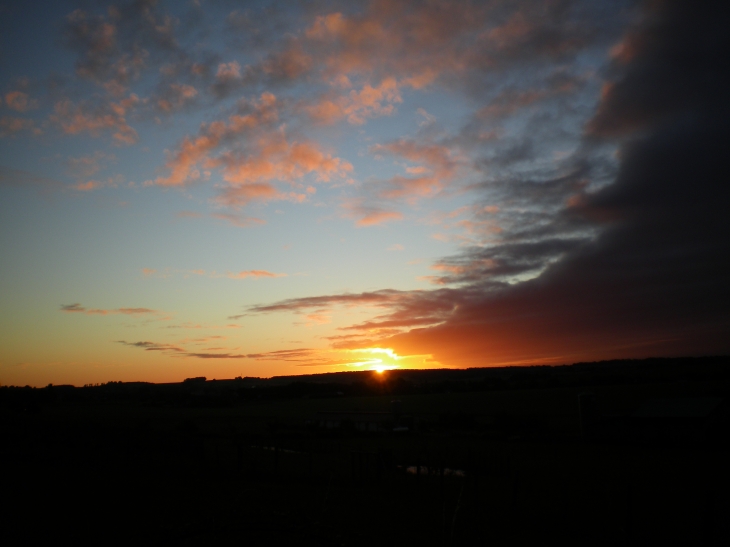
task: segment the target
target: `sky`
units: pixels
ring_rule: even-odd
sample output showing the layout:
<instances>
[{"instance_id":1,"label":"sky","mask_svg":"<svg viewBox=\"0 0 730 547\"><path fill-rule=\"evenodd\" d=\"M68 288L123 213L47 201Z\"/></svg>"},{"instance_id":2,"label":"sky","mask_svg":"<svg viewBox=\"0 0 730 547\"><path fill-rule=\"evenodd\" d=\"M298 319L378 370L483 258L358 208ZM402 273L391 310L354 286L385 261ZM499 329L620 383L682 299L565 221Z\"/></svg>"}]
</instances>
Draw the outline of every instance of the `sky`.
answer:
<instances>
[{"instance_id":1,"label":"sky","mask_svg":"<svg viewBox=\"0 0 730 547\"><path fill-rule=\"evenodd\" d=\"M445 368L566 363L607 359L730 353L730 248L727 77L729 7L723 2L557 0L242 2L229 0L80 2L0 2L0 384L7 385L85 384L112 381L176 382L188 377L227 378L403 368Z\"/></svg>"}]
</instances>

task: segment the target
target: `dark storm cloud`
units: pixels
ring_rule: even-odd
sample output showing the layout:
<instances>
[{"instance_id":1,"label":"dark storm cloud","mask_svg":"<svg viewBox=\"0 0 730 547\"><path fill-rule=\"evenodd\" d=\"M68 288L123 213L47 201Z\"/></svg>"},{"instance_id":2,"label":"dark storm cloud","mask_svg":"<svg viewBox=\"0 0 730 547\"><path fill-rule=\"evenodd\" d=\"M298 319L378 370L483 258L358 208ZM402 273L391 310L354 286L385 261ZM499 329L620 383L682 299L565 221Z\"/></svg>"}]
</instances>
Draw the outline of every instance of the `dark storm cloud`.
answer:
<instances>
[{"instance_id":1,"label":"dark storm cloud","mask_svg":"<svg viewBox=\"0 0 730 547\"><path fill-rule=\"evenodd\" d=\"M620 71L625 67L622 78L606 87L604 99L595 117L589 127L591 131L600 135L620 135L628 131L656 125L664 120L670 122L680 116L689 117L727 115L727 71L721 68L728 55L727 25L730 20L730 7L727 3L714 0L698 5L691 2L668 1L654 2L655 16L648 16L639 27L629 33L615 51L615 70Z\"/></svg>"},{"instance_id":2,"label":"dark storm cloud","mask_svg":"<svg viewBox=\"0 0 730 547\"><path fill-rule=\"evenodd\" d=\"M443 276L437 276L433 281L441 284L448 283L478 283L488 279L493 281L504 280L533 272L541 270L554 260L584 244L585 240L578 238L552 238L533 241L526 241L483 248L478 247L460 256L439 260L432 268L449 273Z\"/></svg>"},{"instance_id":3,"label":"dark storm cloud","mask_svg":"<svg viewBox=\"0 0 730 547\"><path fill-rule=\"evenodd\" d=\"M730 289L727 281L730 264L730 187L727 160L729 110L726 105L727 80L717 61L730 53L727 29L728 10L724 2L701 6L680 2L647 3L644 21L627 36L621 76L609 86L589 128L590 136L609 135L622 139L620 168L614 183L589 194L558 218L563 222L568 216L604 229L593 243L561 248L567 254L536 279L468 301L443 325L398 336L390 341L396 349L419 346L458 360L480 353L487 359L509 360L519 353L514 346L521 343L535 355L567 356L594 353L634 355L641 353L709 353L730 351ZM471 251L459 258L463 264L505 254L531 262L549 255L549 244L544 243Z\"/></svg>"},{"instance_id":4,"label":"dark storm cloud","mask_svg":"<svg viewBox=\"0 0 730 547\"><path fill-rule=\"evenodd\" d=\"M510 221L493 243L468 248L460 255L435 263L442 283L463 283L459 287L434 291L388 291L297 299L254 308L252 312L293 311L330 305L373 305L385 311L380 317L352 328L411 327L411 331L367 341L394 348L399 354L428 353L449 364L505 363L523 359L570 360L649 355L724 353L730 351L730 214L730 170L727 162L729 111L727 104L727 79L722 61L730 56L729 8L721 1L699 5L687 2L645 2L641 18L613 53L611 76L593 118L586 127L582 145L548 175L538 164L525 176L516 171L492 178L478 187L488 205L498 195L511 214L496 207L477 216L477 220L487 219L487 213ZM582 28L571 32L534 29L518 11L512 26L504 21L504 51L538 54L537 44L556 55L569 52L587 38ZM511 166L534 154L535 141L528 141L511 152ZM618 146L618 169L595 151L612 146ZM528 281L505 283L502 279L537 271L543 273ZM531 97L517 94L518 106L533 105ZM488 156L483 164L485 172L500 165ZM441 323L428 328L430 319Z\"/></svg>"}]
</instances>

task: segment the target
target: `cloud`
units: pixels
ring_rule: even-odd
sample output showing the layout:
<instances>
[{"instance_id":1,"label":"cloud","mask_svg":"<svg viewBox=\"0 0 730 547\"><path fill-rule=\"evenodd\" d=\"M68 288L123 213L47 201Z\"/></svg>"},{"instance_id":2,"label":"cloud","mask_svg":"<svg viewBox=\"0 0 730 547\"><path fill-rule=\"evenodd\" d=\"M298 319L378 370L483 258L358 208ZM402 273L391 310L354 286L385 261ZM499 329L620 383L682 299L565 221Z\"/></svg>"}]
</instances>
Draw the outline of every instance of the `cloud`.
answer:
<instances>
[{"instance_id":1,"label":"cloud","mask_svg":"<svg viewBox=\"0 0 730 547\"><path fill-rule=\"evenodd\" d=\"M271 278L286 277L288 274L278 273L274 273L264 270L250 270L246 271L241 271L237 273L228 272L225 276L231 279L241 279L252 278L256 279L263 278Z\"/></svg>"},{"instance_id":2,"label":"cloud","mask_svg":"<svg viewBox=\"0 0 730 547\"><path fill-rule=\"evenodd\" d=\"M481 196L475 207L462 212L470 217L451 223L476 239L458 254L435 262L433 281L454 287L423 291L380 291L307 297L254 306L252 313L294 312L364 305L380 315L344 328L358 335L332 338L332 343L350 347L376 343L402 354L432 354L439 362L466 367L534 360L557 362L660 355L728 353L730 290L726 277L730 265L728 164L725 159L728 121L724 83L714 61L730 50L719 3L701 10L682 2L645 2L641 19L622 40L620 53L613 52L610 80L576 150L547 164L535 161L541 145L530 136L525 147L498 148L503 158L485 155L479 168L486 174L482 183L470 187ZM591 26L564 32L577 13L572 2L519 6L519 12L495 14L493 27L481 35L485 52L500 52L501 59L485 54L481 66L533 61L545 55L558 60L588 46ZM318 19L310 30L311 40L342 41L341 56L353 43L363 50L401 39L382 33L383 25L352 27L346 15ZM522 88L501 94L484 89L485 117L507 116L549 98ZM345 57L338 66L363 67L375 56ZM417 166L432 170L448 163L426 162L421 155ZM409 159L410 147L381 150ZM379 16L366 10L353 21L377 21ZM605 152L618 146L615 168ZM400 6L386 14L398 21ZM348 205L364 210L365 201ZM465 63L478 63L467 55Z\"/></svg>"},{"instance_id":3,"label":"cloud","mask_svg":"<svg viewBox=\"0 0 730 547\"><path fill-rule=\"evenodd\" d=\"M447 146L427 141L421 142L413 140L401 139L395 142L374 145L369 148L370 153L381 159L383 154L421 164L414 167L406 165L405 170L410 176L397 175L388 179L368 181L360 186L361 196L345 200L342 204L342 212L345 217L354 219L357 226L372 226L403 219L403 214L395 209L396 204L403 203L414 205L417 200L436 196L456 180L463 157Z\"/></svg>"},{"instance_id":4,"label":"cloud","mask_svg":"<svg viewBox=\"0 0 730 547\"><path fill-rule=\"evenodd\" d=\"M0 138L5 137L12 136L25 130L39 132L40 130L35 128L34 121L30 119L11 116L5 116L0 119Z\"/></svg>"},{"instance_id":5,"label":"cloud","mask_svg":"<svg viewBox=\"0 0 730 547\"><path fill-rule=\"evenodd\" d=\"M176 212L176 217L181 218L202 218L204 214L192 211L181 211L177 213Z\"/></svg>"},{"instance_id":6,"label":"cloud","mask_svg":"<svg viewBox=\"0 0 730 547\"><path fill-rule=\"evenodd\" d=\"M146 341L130 342L119 339L118 343L127 346L142 349L146 351L159 352L176 357L202 359L251 359L261 361L285 361L301 363L320 363L323 359L318 356L322 351L305 348L290 349L248 354L226 352L224 353L213 353L193 351L187 349L183 346L191 341L183 341L177 344Z\"/></svg>"},{"instance_id":7,"label":"cloud","mask_svg":"<svg viewBox=\"0 0 730 547\"><path fill-rule=\"evenodd\" d=\"M212 87L213 92L219 99L229 95L243 84L243 78L241 72L241 66L236 60L219 64L215 76L215 81Z\"/></svg>"},{"instance_id":8,"label":"cloud","mask_svg":"<svg viewBox=\"0 0 730 547\"><path fill-rule=\"evenodd\" d=\"M62 188L63 184L58 180L47 177L37 175L27 171L7 168L0 165L0 185L5 186L30 187L36 187L46 191L50 191Z\"/></svg>"},{"instance_id":9,"label":"cloud","mask_svg":"<svg viewBox=\"0 0 730 547\"><path fill-rule=\"evenodd\" d=\"M450 148L439 144L401 139L397 141L385 144L376 144L370 148L370 152L377 155L386 154L395 156L422 165L406 168L406 172L415 176L405 177L399 175L385 181L379 181L376 185L375 192L380 199L413 201L420 197L434 196L454 181L459 170L460 163L464 161L460 155Z\"/></svg>"},{"instance_id":10,"label":"cloud","mask_svg":"<svg viewBox=\"0 0 730 547\"><path fill-rule=\"evenodd\" d=\"M202 125L196 138L185 137L175 153L170 156L166 165L170 173L167 177L160 177L146 183L162 186L183 186L202 178L198 165L209 161L209 157L218 147L233 141L261 125L270 124L278 120L278 110L276 96L267 92L262 94L259 100L245 105L249 110L243 114L232 114L226 122L218 121Z\"/></svg>"},{"instance_id":11,"label":"cloud","mask_svg":"<svg viewBox=\"0 0 730 547\"><path fill-rule=\"evenodd\" d=\"M394 104L402 102L399 86L395 78L390 77L384 79L376 88L366 83L360 91L352 90L347 95L335 96L326 96L321 98L316 102L305 107L306 112L316 123L331 124L346 118L351 125L361 125L365 123L367 118L391 115L395 112Z\"/></svg>"},{"instance_id":12,"label":"cloud","mask_svg":"<svg viewBox=\"0 0 730 547\"><path fill-rule=\"evenodd\" d=\"M281 51L269 55L262 65L262 69L269 82L292 81L304 75L309 71L313 64L313 59L305 52L295 47L293 48L286 48Z\"/></svg>"},{"instance_id":13,"label":"cloud","mask_svg":"<svg viewBox=\"0 0 730 547\"><path fill-rule=\"evenodd\" d=\"M391 3L371 1L355 13L334 12L316 17L302 38L289 46L308 52L324 66L322 72L326 79L335 80L341 75L365 75L369 77L398 77L403 84L419 89L441 81L453 85L463 84L476 90L492 75L524 65L541 66L547 61L565 61L615 32L619 19L614 13L608 16L601 5L586 6L578 2L566 1L551 3L517 3L489 2L429 3L410 1Z\"/></svg>"},{"instance_id":14,"label":"cloud","mask_svg":"<svg viewBox=\"0 0 730 547\"><path fill-rule=\"evenodd\" d=\"M303 313L309 310L320 310L313 315L321 315L321 310L342 306L347 308L360 307L387 311L370 320L343 328L345 330L355 330L381 337L392 335L406 329L419 326L439 324L446 320L459 305L452 297L456 293L448 288L437 291L407 291L385 290L355 294L350 293L312 297L290 299L267 305L259 305L250 307L248 312L255 313L290 312ZM375 343L372 339L368 339L368 343ZM460 297L469 298L466 294ZM348 344L354 343L348 340Z\"/></svg>"},{"instance_id":15,"label":"cloud","mask_svg":"<svg viewBox=\"0 0 730 547\"><path fill-rule=\"evenodd\" d=\"M120 146L135 144L138 139L138 133L126 122L126 115L129 109L133 108L141 102L137 96L133 94L127 98L116 102L103 103L95 106L85 102L75 104L69 99L58 101L54 106L54 113L50 116L50 120L60 126L63 132L67 134L77 134L87 132L93 136L97 136L104 130L112 131L113 143Z\"/></svg>"},{"instance_id":16,"label":"cloud","mask_svg":"<svg viewBox=\"0 0 730 547\"><path fill-rule=\"evenodd\" d=\"M719 22L710 20L718 12L715 4L702 10L695 10L681 2L671 1L657 9L658 17L647 16L642 23L629 31L614 50L613 67L619 76L606 83L598 110L588 127L589 133L602 136L620 136L663 123L670 123L671 118L681 115L708 115L723 108L724 103L717 87L725 83L723 78L712 70L712 59L727 48L727 40L719 37L718 28ZM682 38L673 42L667 39L671 32L680 32ZM718 43L709 44L711 35ZM699 33L706 33L704 41Z\"/></svg>"},{"instance_id":17,"label":"cloud","mask_svg":"<svg viewBox=\"0 0 730 547\"><path fill-rule=\"evenodd\" d=\"M96 190L105 186L104 182L91 180L89 181L75 184L70 187L78 191L84 191L82 192Z\"/></svg>"},{"instance_id":18,"label":"cloud","mask_svg":"<svg viewBox=\"0 0 730 547\"><path fill-rule=\"evenodd\" d=\"M98 151L93 154L85 156L75 157L70 157L65 161L67 172L72 176L78 179L82 179L90 177L99 172L105 162L113 162L117 160L113 154L109 154L101 151Z\"/></svg>"},{"instance_id":19,"label":"cloud","mask_svg":"<svg viewBox=\"0 0 730 547\"><path fill-rule=\"evenodd\" d=\"M76 73L79 77L93 81L101 86L114 96L122 96L132 82L138 79L150 60L155 60L180 57L181 50L173 32L178 23L175 18L162 12L162 7L153 2L144 1L140 2L123 2L110 7L104 15L93 14L78 8L67 15L63 28L64 44L77 54Z\"/></svg>"},{"instance_id":20,"label":"cloud","mask_svg":"<svg viewBox=\"0 0 730 547\"><path fill-rule=\"evenodd\" d=\"M36 100L30 98L28 94L17 90L15 91L11 91L5 94L5 104L11 109L21 113L38 107L38 104Z\"/></svg>"},{"instance_id":21,"label":"cloud","mask_svg":"<svg viewBox=\"0 0 730 547\"><path fill-rule=\"evenodd\" d=\"M727 209L730 204L724 143L728 118L722 86L700 84L717 77L716 66L705 61L730 50L726 31L715 8L700 10L680 2L645 3L644 17L622 42L630 44L631 54L616 57L617 75L604 94L593 119L587 125L586 146L590 148L600 137L620 145L619 166L611 181L589 191L581 190L581 180L600 167L600 158L588 153L580 159L594 166L541 182L533 177L522 178L513 188L495 187L524 207L543 198L547 208L528 212L528 226L521 228L518 215L498 245L466 248L461 255L436 262L444 282L462 282L466 284L445 294L455 306L439 325L410 329L380 342L401 354L430 352L441 362L469 366L537 359L567 362L588 359L693 354L723 354L730 351L728 343L730 292L726 278L730 248ZM427 292L413 293L408 303L425 315L437 308ZM539 270L537 276L509 284L501 280ZM492 194L495 184L484 184L485 197ZM565 200L574 191L581 199ZM505 207L488 213L501 216ZM336 295L316 302L337 301Z\"/></svg>"},{"instance_id":22,"label":"cloud","mask_svg":"<svg viewBox=\"0 0 730 547\"><path fill-rule=\"evenodd\" d=\"M175 153L171 154L166 166L170 174L145 183L163 186L183 186L209 177L212 170L219 170L226 183L216 200L221 205L235 209L247 206L253 202L265 202L275 200L306 201L315 189L310 185L303 189L300 181L306 177L325 183L338 179L346 178L353 169L351 164L322 150L318 144L305 139L292 139L286 132L284 126L272 127L279 117L279 103L274 95L266 92L256 101L239 103L240 113L233 114L225 121L218 121L202 125L197 137L185 137ZM239 220L230 213L214 215L226 219L240 226L250 224L249 219ZM291 190L279 189L277 183L286 182Z\"/></svg>"},{"instance_id":23,"label":"cloud","mask_svg":"<svg viewBox=\"0 0 730 547\"><path fill-rule=\"evenodd\" d=\"M119 314L126 315L139 315L158 314L161 312L147 308L127 308L105 309L89 309L78 303L60 306L61 311L69 313L83 313L89 315L115 315Z\"/></svg>"},{"instance_id":24,"label":"cloud","mask_svg":"<svg viewBox=\"0 0 730 547\"><path fill-rule=\"evenodd\" d=\"M343 206L343 216L354 219L356 226L363 227L376 226L403 219L403 214L394 210L389 210L376 206L366 204L363 199L355 199L344 202Z\"/></svg>"},{"instance_id":25,"label":"cloud","mask_svg":"<svg viewBox=\"0 0 730 547\"><path fill-rule=\"evenodd\" d=\"M209 165L222 168L223 179L229 183L229 187L222 192L218 200L222 205L238 207L244 206L253 201L264 201L288 199L294 201L304 201L307 197L307 193L295 192L280 192L270 183L274 181L285 181L291 183L312 174L318 182L326 182L344 178L354 169L349 162L325 153L313 141L292 142L280 131L261 136L253 153L223 153L218 158L210 160Z\"/></svg>"},{"instance_id":26,"label":"cloud","mask_svg":"<svg viewBox=\"0 0 730 547\"><path fill-rule=\"evenodd\" d=\"M205 330L235 329L243 328L241 326L236 324L218 325L209 325L190 322L185 322L181 324L166 325L166 326L160 328L169 329L182 329Z\"/></svg>"},{"instance_id":27,"label":"cloud","mask_svg":"<svg viewBox=\"0 0 730 547\"><path fill-rule=\"evenodd\" d=\"M226 221L237 227L246 228L256 225L266 224L264 220L256 217L243 217L237 214L216 213L211 215L214 218Z\"/></svg>"},{"instance_id":28,"label":"cloud","mask_svg":"<svg viewBox=\"0 0 730 547\"><path fill-rule=\"evenodd\" d=\"M159 110L163 112L168 113L181 109L195 100L198 95L197 89L191 85L180 83L171 83L165 87L163 91L157 95L155 102Z\"/></svg>"},{"instance_id":29,"label":"cloud","mask_svg":"<svg viewBox=\"0 0 730 547\"><path fill-rule=\"evenodd\" d=\"M390 251L400 251L404 250L404 246L400 244L394 244L390 246L389 246L387 250Z\"/></svg>"},{"instance_id":30,"label":"cloud","mask_svg":"<svg viewBox=\"0 0 730 547\"><path fill-rule=\"evenodd\" d=\"M76 304L63 305L61 306L61 310L67 312L86 312L86 308L82 307L79 303L74 303Z\"/></svg>"},{"instance_id":31,"label":"cloud","mask_svg":"<svg viewBox=\"0 0 730 547\"><path fill-rule=\"evenodd\" d=\"M146 341L131 342L123 341L116 341L119 343L127 346L139 348L148 351L157 351L167 353L186 355L187 353L185 349L179 346L173 344L169 344Z\"/></svg>"}]
</instances>

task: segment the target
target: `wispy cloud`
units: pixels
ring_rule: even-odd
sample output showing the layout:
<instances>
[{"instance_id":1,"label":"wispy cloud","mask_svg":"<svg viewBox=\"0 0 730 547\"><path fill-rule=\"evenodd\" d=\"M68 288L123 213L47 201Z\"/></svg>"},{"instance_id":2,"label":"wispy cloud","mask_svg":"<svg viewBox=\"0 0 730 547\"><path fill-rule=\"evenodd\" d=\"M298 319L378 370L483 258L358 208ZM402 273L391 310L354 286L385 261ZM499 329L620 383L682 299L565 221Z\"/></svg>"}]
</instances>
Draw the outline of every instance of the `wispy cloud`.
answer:
<instances>
[{"instance_id":1,"label":"wispy cloud","mask_svg":"<svg viewBox=\"0 0 730 547\"><path fill-rule=\"evenodd\" d=\"M22 132L27 131L40 134L41 130L35 127L35 123L33 120L26 118L21 118L13 116L3 116L0 120L0 137L11 137Z\"/></svg>"},{"instance_id":2,"label":"wispy cloud","mask_svg":"<svg viewBox=\"0 0 730 547\"><path fill-rule=\"evenodd\" d=\"M21 113L38 107L38 101L32 98L26 93L17 90L15 91L11 91L5 94L5 104L11 109Z\"/></svg>"},{"instance_id":3,"label":"wispy cloud","mask_svg":"<svg viewBox=\"0 0 730 547\"><path fill-rule=\"evenodd\" d=\"M359 227L365 227L381 225L391 222L401 220L405 217L401 212L375 205L368 205L362 197L345 201L342 206L342 212L343 216L355 220L355 225Z\"/></svg>"},{"instance_id":4,"label":"wispy cloud","mask_svg":"<svg viewBox=\"0 0 730 547\"><path fill-rule=\"evenodd\" d=\"M265 278L271 278L286 277L288 274L280 273L274 273L264 270L248 270L235 273L228 272L225 276L231 279L241 279L252 278L256 279Z\"/></svg>"},{"instance_id":5,"label":"wispy cloud","mask_svg":"<svg viewBox=\"0 0 730 547\"><path fill-rule=\"evenodd\" d=\"M132 145L138 141L138 132L127 123L127 112L139 104L141 100L136 95L132 94L128 97L115 102L111 101L94 105L87 102L75 103L68 99L58 101L54 107L54 112L50 117L51 122L57 124L64 133L72 135L87 132L93 136L99 136L102 131L111 130L114 144L121 146Z\"/></svg>"},{"instance_id":6,"label":"wispy cloud","mask_svg":"<svg viewBox=\"0 0 730 547\"><path fill-rule=\"evenodd\" d=\"M67 313L81 313L89 315L118 315L116 314L137 316L138 315L150 315L159 314L160 312L152 309L139 307L133 308L128 307L112 309L107 309L87 308L78 303L61 305L60 310Z\"/></svg>"}]
</instances>

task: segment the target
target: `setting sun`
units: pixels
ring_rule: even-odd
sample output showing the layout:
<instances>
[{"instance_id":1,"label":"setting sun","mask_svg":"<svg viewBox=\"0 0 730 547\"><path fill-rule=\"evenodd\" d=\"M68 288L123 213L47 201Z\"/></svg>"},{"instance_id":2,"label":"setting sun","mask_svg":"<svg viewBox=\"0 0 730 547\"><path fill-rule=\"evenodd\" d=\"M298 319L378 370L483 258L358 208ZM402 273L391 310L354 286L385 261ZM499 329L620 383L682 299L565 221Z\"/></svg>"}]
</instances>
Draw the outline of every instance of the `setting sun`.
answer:
<instances>
[{"instance_id":1,"label":"setting sun","mask_svg":"<svg viewBox=\"0 0 730 547\"><path fill-rule=\"evenodd\" d=\"M341 0L288 2L225 0L0 0L0 414L4 496L16 502L2 512L4 544L88 542L111 536L128 545L159 538L178 543L221 543L229 538L267 544L346 545L386 542L408 545L570 544L588 537L601 544L730 544L727 459L717 447L727 435L730 386L730 162L726 160L730 119L721 59L730 58L730 3L681 0Z\"/></svg>"},{"instance_id":2,"label":"setting sun","mask_svg":"<svg viewBox=\"0 0 730 547\"><path fill-rule=\"evenodd\" d=\"M397 369L467 368L688 354L728 354L728 294L724 260L730 249L724 226L728 201L723 146L725 117L722 86L702 86L683 49L655 47L631 21L668 16L668 30L685 23L666 3L646 2L645 8L607 9L599 2L387 1L291 3L272 12L266 2L248 2L244 11L227 2L150 0L68 1L37 11L36 3L10 2L1 19L15 31L0 33L0 94L0 374L0 383L36 386L124 381L171 382L202 376L218 379ZM666 81L694 91L665 103ZM698 34L696 58L717 55ZM656 67L692 67L688 72L644 70ZM680 55L657 64L655 56Z\"/></svg>"}]
</instances>

